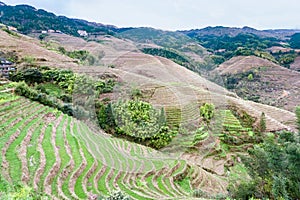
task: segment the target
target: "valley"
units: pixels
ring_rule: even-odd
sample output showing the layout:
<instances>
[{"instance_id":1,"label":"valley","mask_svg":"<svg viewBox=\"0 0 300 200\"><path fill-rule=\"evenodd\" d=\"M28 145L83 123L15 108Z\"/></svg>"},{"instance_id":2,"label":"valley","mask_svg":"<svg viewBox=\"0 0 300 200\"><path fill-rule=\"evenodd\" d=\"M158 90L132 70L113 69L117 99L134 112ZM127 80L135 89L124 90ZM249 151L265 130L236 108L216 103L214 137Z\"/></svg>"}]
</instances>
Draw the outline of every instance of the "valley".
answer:
<instances>
[{"instance_id":1,"label":"valley","mask_svg":"<svg viewBox=\"0 0 300 200\"><path fill-rule=\"evenodd\" d=\"M0 57L14 64L17 69L0 78L0 150L0 199L193 199L245 199L266 197L272 199L298 198L297 183L298 173L291 175L299 165L299 145L300 95L299 50L296 46L298 30L257 30L249 27L239 28L215 27L182 31L165 31L152 28L123 28L59 16L28 6L9 6L0 4L1 17L0 44ZM13 17L21 13L30 14L33 26L28 26L28 21ZM286 176L285 183L275 182L282 176ZM80 36L78 30L85 30L88 36ZM276 184L286 184L285 188L275 188ZM260 184L265 184L264 189L260 190ZM10 30L13 25L19 29ZM277 160L281 165L273 164Z\"/></svg>"}]
</instances>

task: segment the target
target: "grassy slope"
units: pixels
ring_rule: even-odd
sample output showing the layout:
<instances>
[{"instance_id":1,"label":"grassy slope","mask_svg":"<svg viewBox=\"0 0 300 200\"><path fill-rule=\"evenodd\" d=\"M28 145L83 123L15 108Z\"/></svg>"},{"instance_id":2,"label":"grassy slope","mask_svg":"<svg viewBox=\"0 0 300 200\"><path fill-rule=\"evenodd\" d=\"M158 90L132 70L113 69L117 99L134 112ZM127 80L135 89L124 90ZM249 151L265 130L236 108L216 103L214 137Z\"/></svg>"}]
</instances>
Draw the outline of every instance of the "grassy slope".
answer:
<instances>
[{"instance_id":1,"label":"grassy slope","mask_svg":"<svg viewBox=\"0 0 300 200\"><path fill-rule=\"evenodd\" d=\"M176 159L138 145L121 140L111 138L106 135L101 134L96 134L92 131L83 123L50 108L35 103L35 109L21 109L24 119L19 122L16 126L10 126L5 129L5 132L1 132L1 149L3 150L1 155L2 165L8 163L8 167L2 168L1 173L3 175L13 182L21 181L28 184L33 187L33 182L36 182L34 174L40 169L42 173L38 181L38 190L42 192L46 190L49 195L58 197L79 198L86 198L92 194L98 194L105 195L119 187L136 199L152 199L151 192L145 190L137 183L141 180L141 175L145 175L150 172L155 174L163 169L172 169L177 163ZM167 177L162 177L162 174L158 173L157 178L152 184L151 178L146 184L147 188L157 189L150 186L157 183L162 191L169 191L164 193L154 192L157 198L165 198L169 197L176 198L182 197L188 194L178 192L171 184L162 184L162 178L174 184L172 178L174 174L172 173ZM100 185L85 185L87 180L91 177L95 177L102 168L98 167L92 168L93 163L98 162L100 166L105 166L108 173L104 173L96 180ZM5 112L0 112L0 116L7 115L8 118L14 118L14 114L16 105L12 103L1 104L1 108L8 107ZM19 147L23 142L28 137L28 146L23 146L27 151L25 158L28 161L23 164L19 158L20 154ZM37 145L33 140L36 140L43 131L44 135L41 146L46 160L41 159ZM128 184L122 184L121 179L124 175L130 176L133 180ZM27 181L22 179L22 174L29 165L29 176ZM143 152L151 152L145 160ZM31 103L25 99L21 98L20 102ZM67 149L69 145L72 155L68 154ZM134 165L128 163L134 159ZM152 168L145 167L149 165L155 166ZM100 183L107 184L104 188ZM44 130L40 130L44 123ZM18 126L22 131L18 133ZM182 165L187 165L183 160ZM70 165L70 159L74 163ZM55 155L59 155L60 160ZM134 151L128 151L129 148Z\"/></svg>"}]
</instances>

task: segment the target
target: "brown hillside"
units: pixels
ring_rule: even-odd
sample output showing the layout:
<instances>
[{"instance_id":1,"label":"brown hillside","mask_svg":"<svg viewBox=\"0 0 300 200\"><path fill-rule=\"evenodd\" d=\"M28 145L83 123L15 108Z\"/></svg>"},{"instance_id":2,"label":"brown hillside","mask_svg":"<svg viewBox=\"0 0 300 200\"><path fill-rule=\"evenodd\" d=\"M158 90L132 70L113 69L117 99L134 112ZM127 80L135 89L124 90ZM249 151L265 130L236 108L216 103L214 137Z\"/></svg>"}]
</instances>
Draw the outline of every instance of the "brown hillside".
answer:
<instances>
[{"instance_id":1,"label":"brown hillside","mask_svg":"<svg viewBox=\"0 0 300 200\"><path fill-rule=\"evenodd\" d=\"M1 51L17 51L18 55L22 57L28 55L37 58L42 57L47 59L48 65L53 67L72 68L75 72L84 73L95 76L100 76L104 74L116 77L122 83L120 87L116 87L113 93L109 94L112 100L119 97L128 98L133 88L139 88L144 95L144 99L159 108L164 107L168 118L169 123L184 125L189 128L195 125L199 125L200 118L199 113L199 106L206 102L214 103L217 109L230 109L234 108L238 113L246 113L252 117L258 125L262 112L266 113L266 119L267 131L276 131L290 129L294 129L294 124L296 120L295 114L281 109L252 102L243 100L235 94L187 69L167 59L144 54L138 51L132 42L118 39L113 37L107 38L103 37L103 41L99 42L88 42L80 38L76 38L60 34L50 35L52 41L64 47L69 50L79 50L84 49L89 51L95 56L100 52L104 53L100 60L99 65L91 66L82 66L75 63L69 58L44 48L39 41L23 36L19 38L11 36L1 32L1 36L7 41L11 41L11 43L7 43L1 40ZM195 180L191 183L197 188L204 180L209 180L202 186L211 190L225 191L226 187L224 169L225 162L231 159L230 156L217 161L213 160L213 156L205 156L214 151L220 141L218 138L212 135L207 138L199 148L199 153L193 158L191 154L182 155L183 151L179 152L177 156L187 160L189 163L198 165L200 169L194 169L193 176ZM216 184L221 185L223 188L214 189ZM178 136L174 141L179 140L185 137ZM112 65L109 67L104 67L108 65Z\"/></svg>"},{"instance_id":2,"label":"brown hillside","mask_svg":"<svg viewBox=\"0 0 300 200\"><path fill-rule=\"evenodd\" d=\"M35 59L34 63L41 66L49 66L66 68L70 68L78 66L75 60L68 57L46 49L39 41L30 37L19 34L16 36L10 35L4 31L0 30L0 51L6 52L10 52L15 51L18 56L20 61L23 58L30 57Z\"/></svg>"},{"instance_id":3,"label":"brown hillside","mask_svg":"<svg viewBox=\"0 0 300 200\"><path fill-rule=\"evenodd\" d=\"M106 65L110 64L119 57L124 54L134 51L138 51L137 47L135 46L133 42L109 36L98 36L92 39L96 41L93 41L88 42L82 38L74 37L69 35L63 34L52 33L44 39L46 41L56 43L59 45L63 46L66 50L70 51L77 50L86 50L90 52L98 61L97 65Z\"/></svg>"},{"instance_id":4,"label":"brown hillside","mask_svg":"<svg viewBox=\"0 0 300 200\"><path fill-rule=\"evenodd\" d=\"M243 97L256 96L260 96L259 102L266 104L275 106L283 108L288 110L294 113L295 106L300 105L300 73L293 70L288 69L275 64L267 60L253 56L239 56L231 59L222 64L213 72L218 73L225 77L229 77L233 75L237 76L241 74L247 72L252 71L254 75L254 80L251 81L246 78L240 80L233 91L237 93Z\"/></svg>"},{"instance_id":5,"label":"brown hillside","mask_svg":"<svg viewBox=\"0 0 300 200\"><path fill-rule=\"evenodd\" d=\"M300 73L300 56L296 57L296 58L294 62L295 63L293 63L290 65L290 69L297 71L299 71Z\"/></svg>"},{"instance_id":6,"label":"brown hillside","mask_svg":"<svg viewBox=\"0 0 300 200\"><path fill-rule=\"evenodd\" d=\"M54 51L47 50L38 40L25 36L21 35L17 37L8 34L0 30L0 41L1 51L16 51L21 58L27 56L37 59L42 58L47 61L37 62L35 64L64 68L72 68L75 72L85 73L96 76L100 76L104 73L116 76L129 87L138 87L149 94L148 100L159 107L175 106L181 110L182 115L180 119L182 123L199 120L198 106L205 102L212 102L218 107L224 107L233 105L246 112L258 119L262 111L255 107L250 106L247 102L239 98L233 93L209 81L195 73L167 59L143 54L136 49L133 42L112 37L102 37L101 42L88 42L80 38L73 37L62 34L51 34L50 39L55 41L69 50L80 49L84 49L88 50L94 55L100 52L105 52L101 60L105 65L112 64L115 68L109 68L101 66L80 66L74 60L69 58ZM288 120L273 119L268 122L269 125L268 130L273 131L290 128L285 125L290 123L290 119L295 117L290 112ZM124 90L115 89L117 96L124 95ZM266 64L271 62L256 58L256 62ZM299 96L290 94L289 97L294 99L296 103ZM291 71L280 67L284 72L281 76ZM294 79L299 77L299 73L294 72ZM290 85L299 83L297 78L297 82L292 80ZM240 57L240 60L244 61L250 58ZM272 64L273 67L278 69L278 65ZM270 108L277 112L277 108ZM299 92L298 87L293 89ZM243 62L238 66L244 66ZM276 81L279 77L274 76ZM236 62L232 62L237 66Z\"/></svg>"},{"instance_id":7,"label":"brown hillside","mask_svg":"<svg viewBox=\"0 0 300 200\"><path fill-rule=\"evenodd\" d=\"M217 68L214 70L222 75L227 74L236 74L241 73L257 68L262 67L264 66L269 68L272 67L277 67L279 66L270 61L254 56L236 56L238 57L233 57L233 58L223 63Z\"/></svg>"}]
</instances>

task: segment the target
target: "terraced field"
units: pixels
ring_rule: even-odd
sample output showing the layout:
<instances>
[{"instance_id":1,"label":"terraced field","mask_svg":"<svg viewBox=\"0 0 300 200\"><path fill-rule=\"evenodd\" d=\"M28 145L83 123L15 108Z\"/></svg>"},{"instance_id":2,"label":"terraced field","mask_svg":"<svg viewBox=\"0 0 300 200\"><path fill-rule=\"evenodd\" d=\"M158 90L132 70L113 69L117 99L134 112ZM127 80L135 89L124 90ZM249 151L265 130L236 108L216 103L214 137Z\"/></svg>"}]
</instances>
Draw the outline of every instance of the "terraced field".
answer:
<instances>
[{"instance_id":1,"label":"terraced field","mask_svg":"<svg viewBox=\"0 0 300 200\"><path fill-rule=\"evenodd\" d=\"M98 196L107 196L110 192L120 189L127 193L134 199L186 199L192 195L193 186L200 188L200 184L192 184L192 176L188 176L190 172L190 167L184 160L173 158L146 147L111 137L101 132L96 133L84 123L61 113L56 110L8 93L1 93L0 114L1 126L0 124L1 175L11 182L23 182L38 191L45 193L52 199L92 199ZM183 185L181 177L185 177Z\"/></svg>"}]
</instances>

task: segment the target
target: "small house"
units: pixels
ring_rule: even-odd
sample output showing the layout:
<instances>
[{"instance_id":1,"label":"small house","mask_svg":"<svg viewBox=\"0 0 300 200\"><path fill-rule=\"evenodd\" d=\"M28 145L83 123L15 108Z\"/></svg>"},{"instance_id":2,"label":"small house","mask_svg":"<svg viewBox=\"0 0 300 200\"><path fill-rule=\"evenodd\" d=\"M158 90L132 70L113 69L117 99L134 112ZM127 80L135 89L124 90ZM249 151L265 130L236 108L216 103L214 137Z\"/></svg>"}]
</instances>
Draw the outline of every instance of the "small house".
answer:
<instances>
[{"instance_id":1,"label":"small house","mask_svg":"<svg viewBox=\"0 0 300 200\"><path fill-rule=\"evenodd\" d=\"M5 77L9 77L9 73L12 72L16 71L16 67L15 67L14 63L11 62L6 60L7 59L1 58L0 59L0 75L4 76Z\"/></svg>"},{"instance_id":2,"label":"small house","mask_svg":"<svg viewBox=\"0 0 300 200\"><path fill-rule=\"evenodd\" d=\"M88 33L86 31L82 30L78 30L77 33L82 37L87 37L88 35Z\"/></svg>"}]
</instances>

